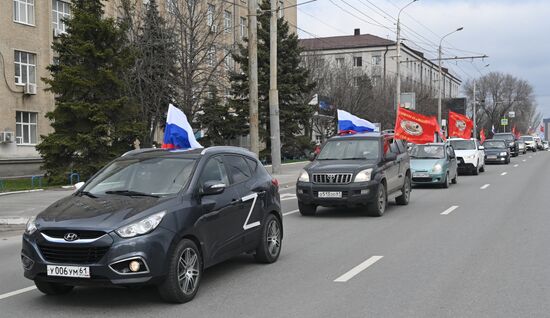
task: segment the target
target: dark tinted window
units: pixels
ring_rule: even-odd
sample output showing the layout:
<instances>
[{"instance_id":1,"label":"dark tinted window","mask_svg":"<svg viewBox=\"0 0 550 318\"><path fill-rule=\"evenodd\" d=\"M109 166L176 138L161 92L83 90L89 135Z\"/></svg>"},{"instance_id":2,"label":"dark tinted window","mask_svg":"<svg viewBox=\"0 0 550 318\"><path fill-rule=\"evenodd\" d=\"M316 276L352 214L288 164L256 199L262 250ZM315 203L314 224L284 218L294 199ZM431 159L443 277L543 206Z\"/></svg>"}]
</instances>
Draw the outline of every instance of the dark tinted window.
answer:
<instances>
[{"instance_id":1,"label":"dark tinted window","mask_svg":"<svg viewBox=\"0 0 550 318\"><path fill-rule=\"evenodd\" d=\"M210 159L209 159L202 172L199 181L201 186L208 181L216 181L228 185L229 182L226 170L220 157L215 157Z\"/></svg>"},{"instance_id":2,"label":"dark tinted window","mask_svg":"<svg viewBox=\"0 0 550 318\"><path fill-rule=\"evenodd\" d=\"M511 141L515 140L514 136L511 134L495 134L493 137L493 139L497 139Z\"/></svg>"},{"instance_id":3,"label":"dark tinted window","mask_svg":"<svg viewBox=\"0 0 550 318\"><path fill-rule=\"evenodd\" d=\"M237 156L225 156L226 163L228 167L231 176L234 183L239 183L246 180L251 177L251 173L250 168L243 157Z\"/></svg>"},{"instance_id":4,"label":"dark tinted window","mask_svg":"<svg viewBox=\"0 0 550 318\"><path fill-rule=\"evenodd\" d=\"M246 160L250 167L253 173L254 172L255 172L257 168L258 164L258 162L257 161L250 158L245 157Z\"/></svg>"}]
</instances>

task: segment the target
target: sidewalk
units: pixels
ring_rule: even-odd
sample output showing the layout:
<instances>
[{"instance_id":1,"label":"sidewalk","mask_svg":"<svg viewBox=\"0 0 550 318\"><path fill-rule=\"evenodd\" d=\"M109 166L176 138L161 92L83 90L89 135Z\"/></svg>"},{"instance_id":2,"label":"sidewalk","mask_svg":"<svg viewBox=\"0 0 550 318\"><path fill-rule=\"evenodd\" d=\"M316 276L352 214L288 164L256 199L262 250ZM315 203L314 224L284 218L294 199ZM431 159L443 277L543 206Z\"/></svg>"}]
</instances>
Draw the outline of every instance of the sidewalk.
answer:
<instances>
[{"instance_id":1,"label":"sidewalk","mask_svg":"<svg viewBox=\"0 0 550 318\"><path fill-rule=\"evenodd\" d=\"M301 171L310 161L305 161L303 162L298 162L286 164L282 164L282 174L272 174L272 176L278 180L281 188L287 188L295 185L296 181L298 178ZM271 166L267 164L266 168L271 174Z\"/></svg>"}]
</instances>

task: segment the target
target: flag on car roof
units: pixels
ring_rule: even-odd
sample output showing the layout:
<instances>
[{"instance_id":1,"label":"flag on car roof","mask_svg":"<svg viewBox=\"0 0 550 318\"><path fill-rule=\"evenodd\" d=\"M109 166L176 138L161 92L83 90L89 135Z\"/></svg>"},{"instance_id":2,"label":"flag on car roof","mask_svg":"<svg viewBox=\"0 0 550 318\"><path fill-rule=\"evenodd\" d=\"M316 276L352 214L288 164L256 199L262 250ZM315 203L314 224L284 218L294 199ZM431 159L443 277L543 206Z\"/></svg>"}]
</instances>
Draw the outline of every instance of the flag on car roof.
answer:
<instances>
[{"instance_id":1,"label":"flag on car roof","mask_svg":"<svg viewBox=\"0 0 550 318\"><path fill-rule=\"evenodd\" d=\"M466 116L455 112L449 111L449 131L448 135L451 137L456 137L460 138L467 139L471 138L471 135L473 127L473 121Z\"/></svg>"},{"instance_id":2,"label":"flag on car roof","mask_svg":"<svg viewBox=\"0 0 550 318\"><path fill-rule=\"evenodd\" d=\"M337 110L338 126L339 133L351 133L368 132L372 132L376 130L376 126L372 123L364 119L358 117L348 112L341 110Z\"/></svg>"},{"instance_id":3,"label":"flag on car roof","mask_svg":"<svg viewBox=\"0 0 550 318\"><path fill-rule=\"evenodd\" d=\"M197 141L190 125L184 112L170 104L169 106L162 148L169 149L184 149L203 148Z\"/></svg>"},{"instance_id":4,"label":"flag on car roof","mask_svg":"<svg viewBox=\"0 0 550 318\"><path fill-rule=\"evenodd\" d=\"M439 126L435 117L422 115L406 109L399 107L395 127L395 138L408 141L417 144L422 144L429 143L434 141L434 134L438 133L444 140L444 136L441 132Z\"/></svg>"},{"instance_id":5,"label":"flag on car roof","mask_svg":"<svg viewBox=\"0 0 550 318\"><path fill-rule=\"evenodd\" d=\"M482 145L486 139L485 133L483 127L480 132L480 138Z\"/></svg>"}]
</instances>

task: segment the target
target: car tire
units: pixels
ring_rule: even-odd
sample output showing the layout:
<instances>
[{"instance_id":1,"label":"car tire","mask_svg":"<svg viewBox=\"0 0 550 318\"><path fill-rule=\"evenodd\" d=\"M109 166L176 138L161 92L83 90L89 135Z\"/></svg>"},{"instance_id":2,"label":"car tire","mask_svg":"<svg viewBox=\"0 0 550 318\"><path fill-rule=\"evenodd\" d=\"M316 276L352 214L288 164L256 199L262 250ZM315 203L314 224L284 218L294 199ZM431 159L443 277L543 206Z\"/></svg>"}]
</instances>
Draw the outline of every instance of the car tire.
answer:
<instances>
[{"instance_id":1,"label":"car tire","mask_svg":"<svg viewBox=\"0 0 550 318\"><path fill-rule=\"evenodd\" d=\"M476 166L475 166L472 171L473 175L478 175L479 173L478 167Z\"/></svg>"},{"instance_id":2,"label":"car tire","mask_svg":"<svg viewBox=\"0 0 550 318\"><path fill-rule=\"evenodd\" d=\"M316 213L316 208L318 208L314 205L307 204L300 202L298 202L298 206L300 214L303 216L314 216Z\"/></svg>"},{"instance_id":3,"label":"car tire","mask_svg":"<svg viewBox=\"0 0 550 318\"><path fill-rule=\"evenodd\" d=\"M458 180L458 172L456 172L455 175L455 177L451 180L452 184L457 184Z\"/></svg>"},{"instance_id":4,"label":"car tire","mask_svg":"<svg viewBox=\"0 0 550 318\"><path fill-rule=\"evenodd\" d=\"M412 183L411 178L409 174L407 174L405 180L404 184L401 190L402 194L401 196L396 197L395 202L396 200L396 204L401 205L408 205L410 200L410 195L412 187Z\"/></svg>"},{"instance_id":5,"label":"car tire","mask_svg":"<svg viewBox=\"0 0 550 318\"><path fill-rule=\"evenodd\" d=\"M510 163L510 158L506 158L505 163L506 165Z\"/></svg>"},{"instance_id":6,"label":"car tire","mask_svg":"<svg viewBox=\"0 0 550 318\"><path fill-rule=\"evenodd\" d=\"M481 172L485 172L485 166L484 165L480 167L479 170Z\"/></svg>"},{"instance_id":7,"label":"car tire","mask_svg":"<svg viewBox=\"0 0 550 318\"><path fill-rule=\"evenodd\" d=\"M382 183L380 183L377 188L376 196L375 197L374 202L370 202L367 207L368 212L370 216L377 217L382 217L385 212L387 205L387 193L385 185Z\"/></svg>"},{"instance_id":8,"label":"car tire","mask_svg":"<svg viewBox=\"0 0 550 318\"><path fill-rule=\"evenodd\" d=\"M261 239L254 256L257 261L263 263L272 263L276 261L280 255L282 239L282 226L280 220L274 215L270 213L266 219L263 227L261 233Z\"/></svg>"},{"instance_id":9,"label":"car tire","mask_svg":"<svg viewBox=\"0 0 550 318\"><path fill-rule=\"evenodd\" d=\"M74 289L74 286L57 283L41 281L35 281L35 284L38 290L43 293L47 295L61 295L66 294L70 292Z\"/></svg>"},{"instance_id":10,"label":"car tire","mask_svg":"<svg viewBox=\"0 0 550 318\"><path fill-rule=\"evenodd\" d=\"M163 300L173 303L184 303L193 299L197 293L202 278L203 268L202 258L199 250L196 244L192 241L188 239L182 239L174 249L169 259L167 275L165 279L157 288L159 293Z\"/></svg>"},{"instance_id":11,"label":"car tire","mask_svg":"<svg viewBox=\"0 0 550 318\"><path fill-rule=\"evenodd\" d=\"M444 182L442 185L442 188L449 188L450 186L449 174L447 171Z\"/></svg>"}]
</instances>

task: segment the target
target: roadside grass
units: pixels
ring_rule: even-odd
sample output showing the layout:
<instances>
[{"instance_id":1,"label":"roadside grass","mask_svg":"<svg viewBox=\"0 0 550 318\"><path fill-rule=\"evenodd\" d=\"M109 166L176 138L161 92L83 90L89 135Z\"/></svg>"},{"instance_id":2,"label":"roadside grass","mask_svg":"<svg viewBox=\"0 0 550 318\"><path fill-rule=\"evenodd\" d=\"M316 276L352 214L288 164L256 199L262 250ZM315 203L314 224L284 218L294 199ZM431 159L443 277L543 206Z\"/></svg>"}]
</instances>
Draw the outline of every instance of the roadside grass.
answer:
<instances>
[{"instance_id":1,"label":"roadside grass","mask_svg":"<svg viewBox=\"0 0 550 318\"><path fill-rule=\"evenodd\" d=\"M0 193L3 192L15 191L28 190L43 188L54 187L50 185L49 187L46 179L42 178L41 182L37 179L34 180L34 184L33 186L31 177L27 177L23 178L9 179L4 179L0 178Z\"/></svg>"}]
</instances>

